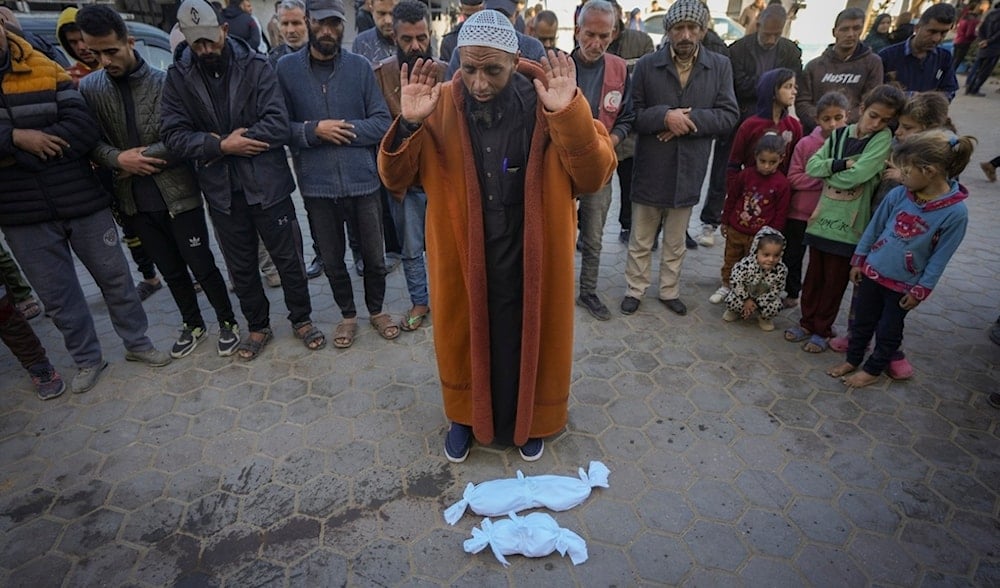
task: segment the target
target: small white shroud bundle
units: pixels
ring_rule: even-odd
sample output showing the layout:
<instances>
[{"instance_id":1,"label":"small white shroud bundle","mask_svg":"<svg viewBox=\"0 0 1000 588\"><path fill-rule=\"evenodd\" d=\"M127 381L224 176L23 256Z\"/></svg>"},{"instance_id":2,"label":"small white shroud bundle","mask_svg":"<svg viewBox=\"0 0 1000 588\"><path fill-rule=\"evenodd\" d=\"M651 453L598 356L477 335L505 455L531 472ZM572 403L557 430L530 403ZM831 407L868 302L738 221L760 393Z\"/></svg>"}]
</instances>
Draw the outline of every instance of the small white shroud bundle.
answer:
<instances>
[{"instance_id":1,"label":"small white shroud bundle","mask_svg":"<svg viewBox=\"0 0 1000 588\"><path fill-rule=\"evenodd\" d=\"M534 508L544 507L554 511L565 511L582 503L590 494L593 487L608 487L609 470L603 463L591 460L589 474L580 467L578 471L579 479L566 476L545 475L526 477L519 470L516 478L493 480L476 485L469 482L461 500L445 510L444 517L447 523L454 525L463 515L467 506L481 516L502 516L506 514Z\"/></svg>"},{"instance_id":2,"label":"small white shroud bundle","mask_svg":"<svg viewBox=\"0 0 1000 588\"><path fill-rule=\"evenodd\" d=\"M588 555L585 540L575 533L560 527L553 517L545 513L537 512L520 517L511 511L508 519L501 519L494 523L488 518L484 519L480 528L472 528L472 538L464 541L464 550L468 553L479 553L488 545L498 560L506 567L510 563L503 557L506 555L519 554L529 557L544 557L557 550L563 557L568 553L574 566L587 561Z\"/></svg>"}]
</instances>

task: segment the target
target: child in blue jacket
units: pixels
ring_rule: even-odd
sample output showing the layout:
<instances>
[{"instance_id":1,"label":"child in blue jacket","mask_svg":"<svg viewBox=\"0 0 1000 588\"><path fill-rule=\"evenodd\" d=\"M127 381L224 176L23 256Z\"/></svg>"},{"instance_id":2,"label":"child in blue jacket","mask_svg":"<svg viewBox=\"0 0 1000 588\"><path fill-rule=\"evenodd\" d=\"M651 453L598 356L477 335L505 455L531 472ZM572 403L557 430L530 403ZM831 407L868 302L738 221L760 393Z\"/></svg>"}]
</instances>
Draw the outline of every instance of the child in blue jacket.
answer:
<instances>
[{"instance_id":1,"label":"child in blue jacket","mask_svg":"<svg viewBox=\"0 0 1000 588\"><path fill-rule=\"evenodd\" d=\"M876 382L901 344L905 315L929 296L965 234L968 220L965 189L952 179L964 170L973 152L974 138L957 137L949 131L933 130L916 134L895 146L892 160L900 172L902 184L888 193L856 246L851 263L850 277L858 292L855 321L852 328L845 361L826 372L833 377L841 377L849 387L860 388ZM874 333L876 346L862 367L866 348Z\"/></svg>"}]
</instances>

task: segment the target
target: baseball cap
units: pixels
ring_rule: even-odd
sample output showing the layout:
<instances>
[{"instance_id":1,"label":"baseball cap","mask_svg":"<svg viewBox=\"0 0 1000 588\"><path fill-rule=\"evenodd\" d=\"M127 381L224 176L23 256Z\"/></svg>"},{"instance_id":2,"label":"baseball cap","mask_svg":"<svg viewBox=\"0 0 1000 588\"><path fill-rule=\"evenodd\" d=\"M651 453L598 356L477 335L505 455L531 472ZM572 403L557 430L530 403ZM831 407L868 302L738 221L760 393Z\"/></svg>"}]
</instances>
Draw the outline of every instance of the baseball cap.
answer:
<instances>
[{"instance_id":1,"label":"baseball cap","mask_svg":"<svg viewBox=\"0 0 1000 588\"><path fill-rule=\"evenodd\" d=\"M178 26L185 39L191 45L201 39L205 39L217 42L221 36L221 22L218 14L213 6L204 0L185 0L178 9L177 16Z\"/></svg>"},{"instance_id":2,"label":"baseball cap","mask_svg":"<svg viewBox=\"0 0 1000 588\"><path fill-rule=\"evenodd\" d=\"M306 5L308 14L311 19L320 20L335 17L344 21L345 17L343 0L307 0Z\"/></svg>"},{"instance_id":3,"label":"baseball cap","mask_svg":"<svg viewBox=\"0 0 1000 588\"><path fill-rule=\"evenodd\" d=\"M489 10L495 10L505 14L508 18L516 14L517 14L517 8L515 2L512 0L486 0L485 8Z\"/></svg>"}]
</instances>

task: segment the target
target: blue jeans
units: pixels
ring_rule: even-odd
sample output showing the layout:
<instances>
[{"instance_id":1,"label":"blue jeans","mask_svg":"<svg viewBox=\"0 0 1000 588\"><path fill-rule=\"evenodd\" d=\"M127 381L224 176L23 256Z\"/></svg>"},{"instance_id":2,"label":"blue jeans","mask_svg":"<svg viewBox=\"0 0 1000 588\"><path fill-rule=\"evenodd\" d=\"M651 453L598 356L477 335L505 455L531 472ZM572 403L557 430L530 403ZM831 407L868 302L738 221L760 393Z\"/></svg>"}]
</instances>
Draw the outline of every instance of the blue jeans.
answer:
<instances>
[{"instance_id":1,"label":"blue jeans","mask_svg":"<svg viewBox=\"0 0 1000 588\"><path fill-rule=\"evenodd\" d=\"M424 259L425 241L425 217L427 198L426 193L420 188L413 187L408 189L402 202L391 197L390 211L401 246L401 258L409 296L413 306L425 306L429 303L426 268Z\"/></svg>"},{"instance_id":2,"label":"blue jeans","mask_svg":"<svg viewBox=\"0 0 1000 588\"><path fill-rule=\"evenodd\" d=\"M62 333L67 350L79 368L100 365L103 359L102 351L91 313L76 273L72 250L91 274L102 293L113 326L128 351L142 352L154 348L147 335L147 317L140 303L129 268L121 248L118 229L108 208L84 217L26 225L5 225L3 230L15 258L22 262L22 270L58 329Z\"/></svg>"},{"instance_id":3,"label":"blue jeans","mask_svg":"<svg viewBox=\"0 0 1000 588\"><path fill-rule=\"evenodd\" d=\"M579 199L578 214L581 246L580 295L596 293L602 247L602 241L605 224L612 198L612 188L610 182L594 193L581 195Z\"/></svg>"}]
</instances>

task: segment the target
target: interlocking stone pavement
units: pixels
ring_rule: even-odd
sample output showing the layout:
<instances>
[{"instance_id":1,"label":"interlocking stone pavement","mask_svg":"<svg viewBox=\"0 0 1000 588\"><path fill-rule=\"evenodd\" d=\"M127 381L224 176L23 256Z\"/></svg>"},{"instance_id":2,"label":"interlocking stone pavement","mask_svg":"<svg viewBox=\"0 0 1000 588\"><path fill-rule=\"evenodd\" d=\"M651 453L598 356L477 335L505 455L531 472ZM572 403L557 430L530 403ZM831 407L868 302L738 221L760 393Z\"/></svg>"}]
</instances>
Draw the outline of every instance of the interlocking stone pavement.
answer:
<instances>
[{"instance_id":1,"label":"interlocking stone pavement","mask_svg":"<svg viewBox=\"0 0 1000 588\"><path fill-rule=\"evenodd\" d=\"M466 463L453 466L442 456L443 418L429 327L386 343L364 323L353 349L309 352L289 333L279 290L269 290L277 338L260 359L248 364L215 356L213 338L187 358L157 371L125 362L94 283L80 270L110 366L97 389L43 403L34 398L27 376L5 350L0 359L0 586L158 585L201 586L474 585L906 586L1000 586L1000 412L986 404L985 393L1000 390L1000 350L985 335L1000 309L997 257L998 188L984 181L975 163L1000 153L996 108L1000 98L991 90L988 99L956 98L952 112L960 128L980 135L980 148L963 179L971 190L969 233L934 295L908 318L905 348L917 369L913 379L851 391L823 373L837 354L808 355L780 337L798 312L783 313L775 333L764 334L753 324L725 324L707 298L716 286L722 246L691 252L685 263L682 293L692 311L684 318L669 313L649 295L636 315L598 323L578 307L569 423L537 463L523 463L512 449L475 447ZM584 505L554 517L587 539L591 559L578 567L557 555L535 560L513 556L505 569L488 552L467 556L461 545L479 519L468 513L454 528L445 524L441 511L460 497L466 484L525 472L571 475L591 460L601 460L611 468L610 489L596 489ZM613 209L608 221L600 287L606 302L616 309L623 289L624 254ZM161 349L171 344L178 316L165 289L146 302L151 334ZM329 334L338 317L326 282L311 281L317 323ZM71 377L74 369L52 324L41 318L33 323L61 371ZM398 316L408 307L401 270L389 275L388 309Z\"/></svg>"}]
</instances>

